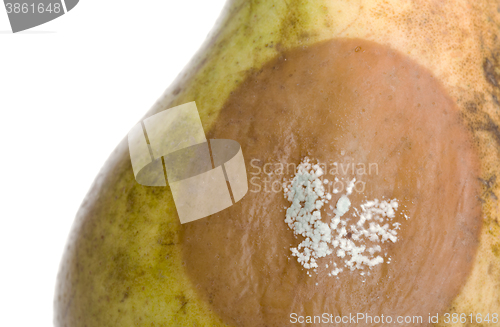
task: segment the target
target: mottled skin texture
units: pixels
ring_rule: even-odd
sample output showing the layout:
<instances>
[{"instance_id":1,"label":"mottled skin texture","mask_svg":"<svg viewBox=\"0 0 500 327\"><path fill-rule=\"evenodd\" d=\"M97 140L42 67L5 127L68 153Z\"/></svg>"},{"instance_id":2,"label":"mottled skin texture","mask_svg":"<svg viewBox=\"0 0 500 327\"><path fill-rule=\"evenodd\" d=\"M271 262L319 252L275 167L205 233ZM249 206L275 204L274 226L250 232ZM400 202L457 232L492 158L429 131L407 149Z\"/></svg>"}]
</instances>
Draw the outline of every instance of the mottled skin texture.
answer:
<instances>
[{"instance_id":1,"label":"mottled skin texture","mask_svg":"<svg viewBox=\"0 0 500 327\"><path fill-rule=\"evenodd\" d=\"M335 37L356 37L391 46L431 71L440 81L459 107L466 123L472 132L481 161L483 191L482 198L484 218L479 249L470 275L460 294L450 305L449 312L500 312L500 210L499 206L500 158L500 39L500 9L496 1L341 1L337 0L295 1L251 1L235 0L229 2L208 40L170 88L162 96L145 117L179 104L196 101L206 133L210 130L228 96L244 79L250 71L258 70L267 61L290 48L309 45ZM198 297L184 271L179 241L181 228L168 187L145 187L135 183L125 138L112 154L94 183L78 212L63 260L57 284L54 321L56 326L224 326L223 322Z\"/></svg>"}]
</instances>

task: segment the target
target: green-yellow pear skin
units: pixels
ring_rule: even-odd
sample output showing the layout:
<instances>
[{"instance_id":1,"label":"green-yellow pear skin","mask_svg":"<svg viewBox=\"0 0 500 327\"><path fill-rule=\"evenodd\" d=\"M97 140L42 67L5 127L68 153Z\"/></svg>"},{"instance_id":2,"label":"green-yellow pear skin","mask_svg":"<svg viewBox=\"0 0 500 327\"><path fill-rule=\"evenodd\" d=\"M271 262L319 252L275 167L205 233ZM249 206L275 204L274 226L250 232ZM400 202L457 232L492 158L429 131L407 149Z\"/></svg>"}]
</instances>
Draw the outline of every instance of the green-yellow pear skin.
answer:
<instances>
[{"instance_id":1,"label":"green-yellow pear skin","mask_svg":"<svg viewBox=\"0 0 500 327\"><path fill-rule=\"evenodd\" d=\"M284 221L283 196L249 192L240 202L218 214L181 226L169 187L146 187L135 181L126 137L116 148L97 177L78 212L62 260L56 286L54 324L59 327L154 326L290 326L292 312L309 315L354 313L364 310L371 313L423 315L422 326L499 326L500 300L500 154L500 4L491 0L357 0L229 0L207 41L184 70L144 117L195 100L207 138L228 138L240 142L248 172L255 157L262 162L299 162L305 155L326 160L336 156L341 149L357 160L380 163L380 175L367 177L374 187L366 192L405 199L410 215L401 242L389 247L394 263L375 267L366 282L346 271L347 280L307 275L288 250L295 239ZM468 318L446 321L447 314ZM429 321L428 314L439 315L439 321ZM377 325L361 321L360 326ZM333 325L314 322L313 326Z\"/></svg>"}]
</instances>

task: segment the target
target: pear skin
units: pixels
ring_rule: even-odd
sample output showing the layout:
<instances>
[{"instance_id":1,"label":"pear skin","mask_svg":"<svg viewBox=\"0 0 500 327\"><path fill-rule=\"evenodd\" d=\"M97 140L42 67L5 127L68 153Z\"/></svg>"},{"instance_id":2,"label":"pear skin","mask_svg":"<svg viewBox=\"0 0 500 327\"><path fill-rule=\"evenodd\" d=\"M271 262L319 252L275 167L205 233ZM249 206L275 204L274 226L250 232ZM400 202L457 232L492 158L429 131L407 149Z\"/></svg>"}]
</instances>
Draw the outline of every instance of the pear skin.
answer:
<instances>
[{"instance_id":1,"label":"pear skin","mask_svg":"<svg viewBox=\"0 0 500 327\"><path fill-rule=\"evenodd\" d=\"M220 115L231 96L247 79L260 71L270 62L296 49L312 47L323 42L340 39L360 39L389 48L427 70L435 79L457 109L464 128L469 131L479 165L476 179L480 186L481 220L477 246L464 283L440 314L500 313L500 185L497 177L500 173L500 40L500 15L497 3L491 0L445 2L436 0L406 1L387 0L355 1L323 0L313 1L229 0L206 41L188 65L144 117L187 102L196 101L205 133L210 134L217 124L233 118ZM61 264L56 287L54 323L57 327L100 326L228 326L233 325L212 306L211 301L202 296L187 271L183 245L186 229L179 221L169 187L149 187L138 184L133 175L126 136L112 154L97 177L77 213ZM441 319L439 326L466 326L461 323L447 324ZM468 326L495 326L499 324L484 322Z\"/></svg>"}]
</instances>

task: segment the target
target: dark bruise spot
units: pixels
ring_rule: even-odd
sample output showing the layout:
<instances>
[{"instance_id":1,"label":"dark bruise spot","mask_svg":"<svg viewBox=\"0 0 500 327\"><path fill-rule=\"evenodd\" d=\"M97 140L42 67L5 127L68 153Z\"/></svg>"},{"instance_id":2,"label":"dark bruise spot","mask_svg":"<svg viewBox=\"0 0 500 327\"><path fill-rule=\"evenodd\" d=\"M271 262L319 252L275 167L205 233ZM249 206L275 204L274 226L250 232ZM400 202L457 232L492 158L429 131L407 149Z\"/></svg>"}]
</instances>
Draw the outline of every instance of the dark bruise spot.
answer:
<instances>
[{"instance_id":1,"label":"dark bruise spot","mask_svg":"<svg viewBox=\"0 0 500 327\"><path fill-rule=\"evenodd\" d=\"M496 61L494 65L488 58L485 58L484 62L483 63L483 70L486 78L489 83L495 87L499 88L498 79L499 81L499 76L496 71L495 67L496 65Z\"/></svg>"},{"instance_id":2,"label":"dark bruise spot","mask_svg":"<svg viewBox=\"0 0 500 327\"><path fill-rule=\"evenodd\" d=\"M181 91L182 89L180 87L176 88L172 93L175 95L178 95Z\"/></svg>"},{"instance_id":3,"label":"dark bruise spot","mask_svg":"<svg viewBox=\"0 0 500 327\"><path fill-rule=\"evenodd\" d=\"M346 312L365 312L370 315L410 313L417 315L444 311L456 296L467 279L479 241L479 234L483 225L480 199L486 189L476 177L480 176L489 181L492 175L480 175L480 164L467 125L475 132L481 132L487 121L483 115L484 94L478 94L463 112L430 72L389 47L357 39L335 39L281 53L258 70L249 71L245 79L227 100L210 132L210 138L237 139L244 152L249 173L264 172L267 163L283 163L283 177L288 178L305 155L324 163L339 158L340 148L349 153L351 163L360 159L384 168L363 180L369 187L361 193L354 192L350 200L354 207L368 199L382 197L402 199L400 204L412 216L405 225L400 235L405 242L387 249L393 261L385 266L373 267L370 278L361 283L358 273L344 272L341 283L330 276L334 257L318 261L317 278L308 278L300 263L290 258L290 246L298 246L300 242L284 222L284 210L289 204L282 194L263 189L271 189L272 181L256 192L253 183L245 198L226 210L204 219L183 225L180 239L184 269L200 296L226 324L243 327L290 325L290 311L306 317L325 311L339 316ZM345 230L346 238L354 239L354 233ZM458 117L459 111L468 119L467 124ZM405 110L419 105L418 110Z\"/></svg>"}]
</instances>

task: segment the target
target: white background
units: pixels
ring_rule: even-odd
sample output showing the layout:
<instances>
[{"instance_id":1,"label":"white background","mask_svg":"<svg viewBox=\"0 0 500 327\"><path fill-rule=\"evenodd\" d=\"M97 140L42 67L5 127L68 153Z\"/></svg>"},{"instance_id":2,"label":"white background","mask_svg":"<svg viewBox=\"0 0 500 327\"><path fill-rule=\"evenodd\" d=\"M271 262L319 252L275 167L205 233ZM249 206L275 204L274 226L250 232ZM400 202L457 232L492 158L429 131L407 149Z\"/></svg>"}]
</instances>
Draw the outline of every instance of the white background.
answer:
<instances>
[{"instance_id":1,"label":"white background","mask_svg":"<svg viewBox=\"0 0 500 327\"><path fill-rule=\"evenodd\" d=\"M140 0L82 0L73 10L53 21L24 32L12 34L5 9L0 5L0 214L1 219L0 248L0 326L52 326L55 282L60 261L74 217L94 178L114 148L170 84L199 48L217 19L224 5L224 0Z\"/></svg>"}]
</instances>

